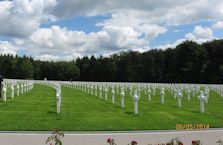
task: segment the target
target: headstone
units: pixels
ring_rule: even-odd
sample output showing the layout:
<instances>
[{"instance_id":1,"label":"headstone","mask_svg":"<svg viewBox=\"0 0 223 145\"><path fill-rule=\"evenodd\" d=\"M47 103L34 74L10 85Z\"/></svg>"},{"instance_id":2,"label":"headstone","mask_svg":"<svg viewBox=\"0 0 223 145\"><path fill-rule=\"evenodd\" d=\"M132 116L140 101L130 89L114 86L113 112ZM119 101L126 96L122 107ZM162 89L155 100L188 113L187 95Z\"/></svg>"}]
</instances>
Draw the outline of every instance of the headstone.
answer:
<instances>
[{"instance_id":1,"label":"headstone","mask_svg":"<svg viewBox=\"0 0 223 145\"><path fill-rule=\"evenodd\" d=\"M105 100L107 100L108 93L108 89L106 85L105 90Z\"/></svg>"},{"instance_id":2,"label":"headstone","mask_svg":"<svg viewBox=\"0 0 223 145\"><path fill-rule=\"evenodd\" d=\"M133 96L132 93L133 90L132 87L129 87L130 92L129 90L130 95L129 93L130 97Z\"/></svg>"},{"instance_id":3,"label":"headstone","mask_svg":"<svg viewBox=\"0 0 223 145\"><path fill-rule=\"evenodd\" d=\"M27 82L26 84L26 92L28 92L29 88L29 84Z\"/></svg>"},{"instance_id":4,"label":"headstone","mask_svg":"<svg viewBox=\"0 0 223 145\"><path fill-rule=\"evenodd\" d=\"M153 90L153 96L155 96L156 92L156 87L154 87Z\"/></svg>"},{"instance_id":5,"label":"headstone","mask_svg":"<svg viewBox=\"0 0 223 145\"><path fill-rule=\"evenodd\" d=\"M22 95L24 91L23 90L23 86L24 88L23 83L21 83L21 93Z\"/></svg>"},{"instance_id":6,"label":"headstone","mask_svg":"<svg viewBox=\"0 0 223 145\"><path fill-rule=\"evenodd\" d=\"M137 94L137 90L134 90L134 98L133 96L134 100L134 113L137 114L138 114L138 102L139 98Z\"/></svg>"},{"instance_id":7,"label":"headstone","mask_svg":"<svg viewBox=\"0 0 223 145\"><path fill-rule=\"evenodd\" d=\"M87 93L90 94L90 85L87 85Z\"/></svg>"},{"instance_id":8,"label":"headstone","mask_svg":"<svg viewBox=\"0 0 223 145\"><path fill-rule=\"evenodd\" d=\"M23 86L23 93L26 93L26 83L24 83Z\"/></svg>"},{"instance_id":9,"label":"headstone","mask_svg":"<svg viewBox=\"0 0 223 145\"><path fill-rule=\"evenodd\" d=\"M7 90L6 86L4 82L2 82L2 87L1 94L3 102L6 102L6 94Z\"/></svg>"},{"instance_id":10,"label":"headstone","mask_svg":"<svg viewBox=\"0 0 223 145\"><path fill-rule=\"evenodd\" d=\"M144 87L144 95L148 94L147 93L147 90L145 85Z\"/></svg>"},{"instance_id":11,"label":"headstone","mask_svg":"<svg viewBox=\"0 0 223 145\"><path fill-rule=\"evenodd\" d=\"M178 98L177 97L177 89L175 87L174 92L174 99Z\"/></svg>"},{"instance_id":12,"label":"headstone","mask_svg":"<svg viewBox=\"0 0 223 145\"><path fill-rule=\"evenodd\" d=\"M164 104L165 100L164 99L165 95L165 91L163 87L160 91L160 98L161 104Z\"/></svg>"},{"instance_id":13,"label":"headstone","mask_svg":"<svg viewBox=\"0 0 223 145\"><path fill-rule=\"evenodd\" d=\"M139 85L138 90L137 92L139 93L137 94L140 99L141 95L141 89Z\"/></svg>"},{"instance_id":14,"label":"headstone","mask_svg":"<svg viewBox=\"0 0 223 145\"><path fill-rule=\"evenodd\" d=\"M14 96L14 84L11 84L11 97L13 100Z\"/></svg>"},{"instance_id":15,"label":"headstone","mask_svg":"<svg viewBox=\"0 0 223 145\"><path fill-rule=\"evenodd\" d=\"M112 93L112 102L114 105L115 101L115 93L114 86L112 86L111 95Z\"/></svg>"},{"instance_id":16,"label":"headstone","mask_svg":"<svg viewBox=\"0 0 223 145\"><path fill-rule=\"evenodd\" d=\"M152 89L148 88L148 101L151 102L151 90Z\"/></svg>"},{"instance_id":17,"label":"headstone","mask_svg":"<svg viewBox=\"0 0 223 145\"><path fill-rule=\"evenodd\" d=\"M121 95L120 93L121 97L121 107L124 108L124 96L125 98L124 88L122 86L121 91Z\"/></svg>"},{"instance_id":18,"label":"headstone","mask_svg":"<svg viewBox=\"0 0 223 145\"><path fill-rule=\"evenodd\" d=\"M205 102L208 103L209 95L209 94L208 90L205 90L204 93L205 98Z\"/></svg>"},{"instance_id":19,"label":"headstone","mask_svg":"<svg viewBox=\"0 0 223 145\"><path fill-rule=\"evenodd\" d=\"M102 86L99 87L100 94L100 98L102 98Z\"/></svg>"},{"instance_id":20,"label":"headstone","mask_svg":"<svg viewBox=\"0 0 223 145\"><path fill-rule=\"evenodd\" d=\"M178 107L182 108L181 107L182 105L181 101L182 103L182 94L181 90L179 90L178 95Z\"/></svg>"},{"instance_id":21,"label":"headstone","mask_svg":"<svg viewBox=\"0 0 223 145\"><path fill-rule=\"evenodd\" d=\"M56 95L57 105L57 114L60 114L61 110L61 95L60 91L62 91L58 88L56 91Z\"/></svg>"},{"instance_id":22,"label":"headstone","mask_svg":"<svg viewBox=\"0 0 223 145\"><path fill-rule=\"evenodd\" d=\"M204 95L203 91L201 91L200 96L200 112L203 113L204 113L205 109L204 108L204 103L206 99Z\"/></svg>"},{"instance_id":23,"label":"headstone","mask_svg":"<svg viewBox=\"0 0 223 145\"><path fill-rule=\"evenodd\" d=\"M97 96L97 90L98 92L97 88L97 85L95 85L95 96Z\"/></svg>"},{"instance_id":24,"label":"headstone","mask_svg":"<svg viewBox=\"0 0 223 145\"><path fill-rule=\"evenodd\" d=\"M195 94L196 90L194 85L193 87L192 92L193 97L197 96Z\"/></svg>"},{"instance_id":25,"label":"headstone","mask_svg":"<svg viewBox=\"0 0 223 145\"><path fill-rule=\"evenodd\" d=\"M93 90L94 92L94 87L95 86L91 85L91 95L95 94L94 93Z\"/></svg>"},{"instance_id":26,"label":"headstone","mask_svg":"<svg viewBox=\"0 0 223 145\"><path fill-rule=\"evenodd\" d=\"M190 101L190 96L191 92L189 88L187 91L187 100Z\"/></svg>"},{"instance_id":27,"label":"headstone","mask_svg":"<svg viewBox=\"0 0 223 145\"><path fill-rule=\"evenodd\" d=\"M87 84L84 85L85 93L87 93Z\"/></svg>"},{"instance_id":28,"label":"headstone","mask_svg":"<svg viewBox=\"0 0 223 145\"><path fill-rule=\"evenodd\" d=\"M20 90L19 85L18 83L16 89L17 87L17 96L19 96Z\"/></svg>"},{"instance_id":29,"label":"headstone","mask_svg":"<svg viewBox=\"0 0 223 145\"><path fill-rule=\"evenodd\" d=\"M119 86L116 86L116 91L118 95L119 93Z\"/></svg>"}]
</instances>

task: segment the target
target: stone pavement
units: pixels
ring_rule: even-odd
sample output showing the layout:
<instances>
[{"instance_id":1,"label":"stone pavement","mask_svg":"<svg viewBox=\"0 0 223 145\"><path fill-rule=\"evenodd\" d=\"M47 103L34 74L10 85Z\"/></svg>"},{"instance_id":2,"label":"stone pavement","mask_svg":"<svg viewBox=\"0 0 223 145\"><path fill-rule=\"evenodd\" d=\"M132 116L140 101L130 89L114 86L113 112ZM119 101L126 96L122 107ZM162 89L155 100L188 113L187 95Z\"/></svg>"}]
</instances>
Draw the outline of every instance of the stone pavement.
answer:
<instances>
[{"instance_id":1,"label":"stone pavement","mask_svg":"<svg viewBox=\"0 0 223 145\"><path fill-rule=\"evenodd\" d=\"M138 145L146 145L151 144L155 145L155 143L163 143L167 142L172 139L177 137L186 145L191 145L191 141L199 139L204 143L201 145L217 145L216 141L220 139L223 140L223 128L219 129L215 129L191 131L173 131L175 130L169 131L140 131L118 132L64 132L65 136L63 140L63 145L108 145L106 142L108 138L114 138L116 145L126 145L132 141L132 140L136 140L138 143ZM45 142L48 136L50 136L51 132L0 132L0 145L45 145Z\"/></svg>"}]
</instances>

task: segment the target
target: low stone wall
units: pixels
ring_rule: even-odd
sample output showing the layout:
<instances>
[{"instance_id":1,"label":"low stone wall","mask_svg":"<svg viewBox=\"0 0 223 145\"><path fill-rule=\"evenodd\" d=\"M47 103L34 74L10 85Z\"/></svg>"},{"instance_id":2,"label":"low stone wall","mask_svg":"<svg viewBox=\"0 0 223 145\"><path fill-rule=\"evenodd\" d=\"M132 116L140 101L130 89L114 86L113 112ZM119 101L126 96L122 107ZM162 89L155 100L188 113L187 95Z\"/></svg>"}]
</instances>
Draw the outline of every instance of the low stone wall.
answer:
<instances>
[{"instance_id":1,"label":"low stone wall","mask_svg":"<svg viewBox=\"0 0 223 145\"><path fill-rule=\"evenodd\" d=\"M183 142L184 145L191 145L191 140L201 140L203 144L201 145L219 145L215 142L223 139L223 129L209 129L211 130L189 131L150 131L118 132L63 132L66 134L62 140L64 145L108 145L107 139L112 137L117 145L127 145L133 140L137 141L139 145L147 145L149 144L156 145L159 143L165 143L176 137ZM0 144L3 145L45 145L47 137L51 135L51 132L0 132Z\"/></svg>"}]
</instances>

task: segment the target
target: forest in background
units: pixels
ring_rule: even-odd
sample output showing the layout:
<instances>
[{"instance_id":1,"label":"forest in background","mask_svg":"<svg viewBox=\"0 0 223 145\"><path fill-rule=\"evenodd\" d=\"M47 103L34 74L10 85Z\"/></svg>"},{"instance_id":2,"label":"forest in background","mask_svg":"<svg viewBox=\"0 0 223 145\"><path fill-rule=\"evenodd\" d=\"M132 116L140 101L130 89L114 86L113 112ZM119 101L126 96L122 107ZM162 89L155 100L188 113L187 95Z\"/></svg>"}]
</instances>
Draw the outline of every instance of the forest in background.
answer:
<instances>
[{"instance_id":1,"label":"forest in background","mask_svg":"<svg viewBox=\"0 0 223 145\"><path fill-rule=\"evenodd\" d=\"M49 80L66 80L81 81L126 82L141 82L174 83L223 83L223 40L214 40L212 41L201 44L201 45L191 41L186 41L178 45L174 48L168 48L164 50L158 49L154 49L141 53L132 51L116 53L108 57L102 57L96 58L95 56L79 58L72 61L63 61L59 62L35 60L31 57L23 56L23 57L7 55L0 55L0 73L4 78L23 79L38 79L42 80L46 78Z\"/></svg>"}]
</instances>

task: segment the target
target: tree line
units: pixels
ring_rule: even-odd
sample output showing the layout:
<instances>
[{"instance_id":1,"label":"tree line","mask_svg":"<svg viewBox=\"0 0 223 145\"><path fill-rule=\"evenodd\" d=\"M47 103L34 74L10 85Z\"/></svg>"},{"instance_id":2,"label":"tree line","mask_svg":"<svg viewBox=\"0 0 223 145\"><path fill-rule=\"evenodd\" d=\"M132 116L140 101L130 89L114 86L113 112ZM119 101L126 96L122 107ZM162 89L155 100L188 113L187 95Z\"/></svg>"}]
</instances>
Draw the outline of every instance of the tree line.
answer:
<instances>
[{"instance_id":1,"label":"tree line","mask_svg":"<svg viewBox=\"0 0 223 145\"><path fill-rule=\"evenodd\" d=\"M200 44L190 41L186 41L178 45L174 48L168 48L164 50L158 49L154 49L141 53L132 51L116 53L108 57L101 57L97 58L93 55L90 57L86 56L72 61L63 61L59 62L35 60L31 57L24 56L22 57L6 55L0 55L0 73L5 78L30 79L42 79L46 78L49 80L58 80L97 81L128 82L141 82L174 83L223 83L223 40L213 40L213 41Z\"/></svg>"}]
</instances>

